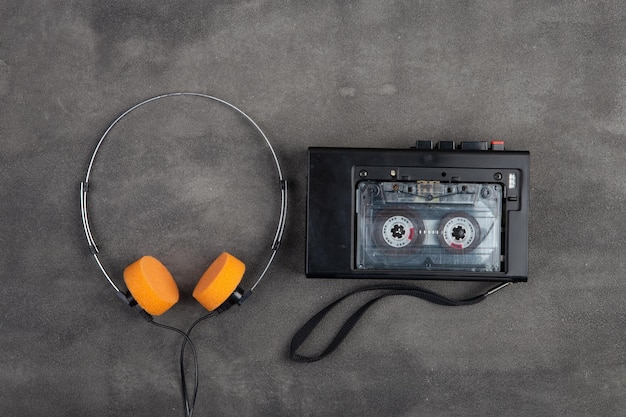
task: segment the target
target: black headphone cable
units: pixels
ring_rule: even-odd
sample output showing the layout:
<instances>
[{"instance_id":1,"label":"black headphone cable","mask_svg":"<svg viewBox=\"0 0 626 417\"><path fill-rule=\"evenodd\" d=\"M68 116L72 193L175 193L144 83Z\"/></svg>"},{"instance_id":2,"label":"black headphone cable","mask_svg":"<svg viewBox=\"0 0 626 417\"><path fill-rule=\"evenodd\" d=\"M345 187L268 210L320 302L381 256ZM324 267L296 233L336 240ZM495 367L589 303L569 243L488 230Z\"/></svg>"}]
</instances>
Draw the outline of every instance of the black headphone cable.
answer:
<instances>
[{"instance_id":1,"label":"black headphone cable","mask_svg":"<svg viewBox=\"0 0 626 417\"><path fill-rule=\"evenodd\" d=\"M211 312L201 317L192 323L186 332L175 327L156 322L151 315L142 310L142 317L149 323L157 327L172 331L177 333L183 337L180 352L180 370L182 394L185 410L185 417L192 417L196 401L199 383L199 371L197 355L195 347L190 337L191 332L197 324L215 315L215 312ZM194 380L192 394L190 398L187 386L185 363L185 355L187 344L191 349L194 365Z\"/></svg>"}]
</instances>

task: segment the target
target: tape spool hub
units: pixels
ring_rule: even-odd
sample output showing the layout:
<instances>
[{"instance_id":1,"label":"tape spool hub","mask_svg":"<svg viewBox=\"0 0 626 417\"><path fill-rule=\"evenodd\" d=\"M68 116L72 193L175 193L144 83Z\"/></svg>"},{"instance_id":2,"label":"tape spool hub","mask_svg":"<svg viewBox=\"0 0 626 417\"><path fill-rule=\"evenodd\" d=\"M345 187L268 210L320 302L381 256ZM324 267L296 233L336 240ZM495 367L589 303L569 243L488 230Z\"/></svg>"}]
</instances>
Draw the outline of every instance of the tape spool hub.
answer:
<instances>
[{"instance_id":1,"label":"tape spool hub","mask_svg":"<svg viewBox=\"0 0 626 417\"><path fill-rule=\"evenodd\" d=\"M465 212L450 213L443 218L439 227L439 238L442 245L449 250L454 251L470 250L476 247L480 242L481 229L478 223L474 217Z\"/></svg>"},{"instance_id":2,"label":"tape spool hub","mask_svg":"<svg viewBox=\"0 0 626 417\"><path fill-rule=\"evenodd\" d=\"M419 232L424 229L424 223L420 216L410 210L398 210L386 209L378 212L374 220L374 226L372 232L372 237L377 250L383 254L389 256L404 256L410 253L415 253L420 251L425 236Z\"/></svg>"}]
</instances>

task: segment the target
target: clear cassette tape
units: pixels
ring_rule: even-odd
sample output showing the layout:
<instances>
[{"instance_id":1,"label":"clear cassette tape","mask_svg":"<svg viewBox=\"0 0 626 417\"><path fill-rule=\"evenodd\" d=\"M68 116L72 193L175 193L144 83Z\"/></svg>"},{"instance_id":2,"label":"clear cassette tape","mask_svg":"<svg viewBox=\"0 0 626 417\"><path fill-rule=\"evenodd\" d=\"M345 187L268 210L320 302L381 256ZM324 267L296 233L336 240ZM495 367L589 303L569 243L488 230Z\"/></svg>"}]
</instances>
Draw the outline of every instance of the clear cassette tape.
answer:
<instances>
[{"instance_id":1,"label":"clear cassette tape","mask_svg":"<svg viewBox=\"0 0 626 417\"><path fill-rule=\"evenodd\" d=\"M362 181L358 183L356 197L356 268L360 270L413 270L495 272L501 270L501 242L503 191L501 184L491 183L455 183L392 181Z\"/></svg>"}]
</instances>

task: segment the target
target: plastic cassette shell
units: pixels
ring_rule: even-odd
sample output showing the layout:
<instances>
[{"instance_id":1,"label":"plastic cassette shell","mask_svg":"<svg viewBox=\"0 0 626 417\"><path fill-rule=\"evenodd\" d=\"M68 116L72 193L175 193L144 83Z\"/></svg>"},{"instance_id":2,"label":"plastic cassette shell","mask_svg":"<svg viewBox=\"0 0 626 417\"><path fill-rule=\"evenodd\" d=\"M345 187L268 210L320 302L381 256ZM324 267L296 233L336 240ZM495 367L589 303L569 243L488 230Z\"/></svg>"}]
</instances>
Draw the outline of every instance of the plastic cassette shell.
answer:
<instances>
[{"instance_id":1,"label":"plastic cassette shell","mask_svg":"<svg viewBox=\"0 0 626 417\"><path fill-rule=\"evenodd\" d=\"M502 185L495 183L454 183L401 181L377 181L363 180L357 184L356 204L356 269L387 270L408 270L471 271L489 272L500 271L502 267L501 257Z\"/></svg>"},{"instance_id":2,"label":"plastic cassette shell","mask_svg":"<svg viewBox=\"0 0 626 417\"><path fill-rule=\"evenodd\" d=\"M312 278L415 279L444 280L527 281L528 271L529 153L524 151L480 151L354 148L336 148L314 147L308 149L308 170L306 244L306 276ZM501 267L496 271L405 269L361 269L357 263L357 231L356 198L358 184L364 181L394 181L448 183L452 184L469 183L496 183L502 185L501 254Z\"/></svg>"}]
</instances>

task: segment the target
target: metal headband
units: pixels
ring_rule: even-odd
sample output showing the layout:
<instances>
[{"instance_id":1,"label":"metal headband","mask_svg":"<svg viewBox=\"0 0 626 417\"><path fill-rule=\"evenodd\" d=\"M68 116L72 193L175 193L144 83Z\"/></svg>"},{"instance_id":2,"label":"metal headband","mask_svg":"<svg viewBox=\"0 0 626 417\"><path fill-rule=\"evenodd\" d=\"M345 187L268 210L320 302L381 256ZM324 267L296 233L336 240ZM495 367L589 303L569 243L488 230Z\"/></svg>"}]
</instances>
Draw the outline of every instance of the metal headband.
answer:
<instances>
[{"instance_id":1,"label":"metal headband","mask_svg":"<svg viewBox=\"0 0 626 417\"><path fill-rule=\"evenodd\" d=\"M243 297L240 303L251 294L265 275L273 261L279 248L284 230L287 211L287 181L284 179L277 155L267 137L255 121L239 108L228 102L219 98L205 94L189 92L176 92L156 96L145 100L135 105L124 112L114 120L101 137L92 153L84 181L80 182L80 199L81 213L84 232L91 252L99 268L109 283L113 287L120 297L124 298L124 294L115 283L107 272L99 257L100 252L90 229L88 207L88 199L89 183L93 165L100 148L108 134L117 123L130 113L140 107L151 102L170 97L181 96L188 96L205 98L222 104L230 108L245 118L258 132L262 137L270 150L276 167L280 183L280 191L281 197L280 214L274 239L271 246L271 251L268 262L251 288Z\"/></svg>"}]
</instances>

